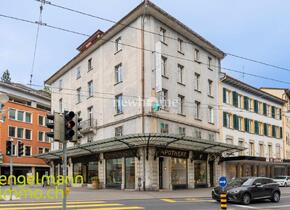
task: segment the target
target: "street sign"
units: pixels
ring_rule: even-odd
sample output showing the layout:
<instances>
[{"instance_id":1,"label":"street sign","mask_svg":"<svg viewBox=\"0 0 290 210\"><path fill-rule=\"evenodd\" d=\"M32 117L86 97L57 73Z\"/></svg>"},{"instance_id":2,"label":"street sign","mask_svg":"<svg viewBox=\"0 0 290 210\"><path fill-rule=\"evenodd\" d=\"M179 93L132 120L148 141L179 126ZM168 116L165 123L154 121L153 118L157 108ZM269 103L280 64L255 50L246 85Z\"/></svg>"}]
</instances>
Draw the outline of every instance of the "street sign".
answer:
<instances>
[{"instance_id":1,"label":"street sign","mask_svg":"<svg viewBox=\"0 0 290 210\"><path fill-rule=\"evenodd\" d=\"M227 180L225 176L221 176L219 179L219 186L224 189L227 185Z\"/></svg>"}]
</instances>

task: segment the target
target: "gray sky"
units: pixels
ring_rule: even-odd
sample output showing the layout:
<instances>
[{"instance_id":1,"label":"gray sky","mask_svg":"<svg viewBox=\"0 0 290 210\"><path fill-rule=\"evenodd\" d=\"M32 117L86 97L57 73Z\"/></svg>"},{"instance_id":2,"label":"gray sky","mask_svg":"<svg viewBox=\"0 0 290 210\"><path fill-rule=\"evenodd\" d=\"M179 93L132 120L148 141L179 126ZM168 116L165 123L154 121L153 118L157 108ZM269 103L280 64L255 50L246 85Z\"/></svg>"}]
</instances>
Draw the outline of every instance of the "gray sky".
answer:
<instances>
[{"instance_id":1,"label":"gray sky","mask_svg":"<svg viewBox=\"0 0 290 210\"><path fill-rule=\"evenodd\" d=\"M156 4L217 46L225 52L244 56L290 69L290 0L193 0L151 0ZM13 81L28 84L32 61L36 30L36 25L14 21L0 17L0 73L9 68ZM76 48L87 38L85 37L43 27L41 27L35 65L33 83L40 84L73 57L77 53ZM96 0L51 0L51 2L117 21L139 4L141 0L108 0L104 1ZM70 29L92 35L97 29L105 30L113 24L45 5L43 12L43 22L53 25ZM224 67L290 82L290 72L280 70L227 56L222 63ZM1 0L0 7L0 13L36 21L39 14L39 3L34 0ZM226 71L237 78L258 87L262 86L289 87L290 85L278 83Z\"/></svg>"}]
</instances>

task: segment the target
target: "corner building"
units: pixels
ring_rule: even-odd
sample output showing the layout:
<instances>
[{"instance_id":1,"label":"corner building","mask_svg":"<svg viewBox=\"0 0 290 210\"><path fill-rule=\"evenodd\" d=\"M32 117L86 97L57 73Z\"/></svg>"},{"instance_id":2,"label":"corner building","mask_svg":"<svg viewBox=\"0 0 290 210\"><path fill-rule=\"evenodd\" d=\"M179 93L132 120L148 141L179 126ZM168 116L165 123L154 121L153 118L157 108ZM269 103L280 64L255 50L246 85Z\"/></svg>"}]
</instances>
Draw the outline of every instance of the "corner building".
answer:
<instances>
[{"instance_id":1,"label":"corner building","mask_svg":"<svg viewBox=\"0 0 290 210\"><path fill-rule=\"evenodd\" d=\"M214 186L221 173L219 162L221 155L226 151L241 151L242 147L222 143L217 141L219 134L218 110L215 106L218 102L218 86L220 67L220 60L224 58L224 53L192 30L151 2L143 2L118 22L105 32L99 30L78 47L79 53L45 82L54 89L52 96L52 111L61 112L68 110L75 111L83 119L82 130L83 137L77 145L73 145L68 149L69 163L68 171L69 175L83 175L86 183L90 183L92 177L97 175L103 188L136 189L148 190L169 189L178 189ZM61 153L61 144L54 142L50 153L40 156L50 161L52 175L61 173L62 164L58 157Z\"/></svg>"}]
</instances>

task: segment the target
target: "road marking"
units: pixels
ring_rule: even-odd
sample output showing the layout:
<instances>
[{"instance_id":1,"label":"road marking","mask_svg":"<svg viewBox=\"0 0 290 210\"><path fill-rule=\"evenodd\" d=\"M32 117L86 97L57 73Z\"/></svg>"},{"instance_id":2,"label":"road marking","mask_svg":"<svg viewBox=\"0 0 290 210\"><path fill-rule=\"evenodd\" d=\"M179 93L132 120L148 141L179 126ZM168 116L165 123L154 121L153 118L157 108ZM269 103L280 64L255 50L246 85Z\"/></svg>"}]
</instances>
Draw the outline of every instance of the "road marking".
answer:
<instances>
[{"instance_id":1,"label":"road marking","mask_svg":"<svg viewBox=\"0 0 290 210\"><path fill-rule=\"evenodd\" d=\"M176 201L172 199L160 199L160 200L171 203L175 203Z\"/></svg>"},{"instance_id":2,"label":"road marking","mask_svg":"<svg viewBox=\"0 0 290 210\"><path fill-rule=\"evenodd\" d=\"M142 207L136 206L132 206L130 207L120 207L106 208L96 208L84 209L80 209L83 210L134 210L145 209Z\"/></svg>"},{"instance_id":3,"label":"road marking","mask_svg":"<svg viewBox=\"0 0 290 210\"><path fill-rule=\"evenodd\" d=\"M13 206L11 207L18 206L28 206L26 207L32 206L49 205L58 205L62 204L61 202L57 202L45 203L39 202L41 203L9 203L1 204L1 207L6 207ZM83 201L74 201L72 202L67 202L67 204L97 204L106 203L103 201L87 201L89 202Z\"/></svg>"},{"instance_id":4,"label":"road marking","mask_svg":"<svg viewBox=\"0 0 290 210\"><path fill-rule=\"evenodd\" d=\"M232 205L230 206L235 206L240 208L253 209L258 209L256 207L245 205Z\"/></svg>"}]
</instances>

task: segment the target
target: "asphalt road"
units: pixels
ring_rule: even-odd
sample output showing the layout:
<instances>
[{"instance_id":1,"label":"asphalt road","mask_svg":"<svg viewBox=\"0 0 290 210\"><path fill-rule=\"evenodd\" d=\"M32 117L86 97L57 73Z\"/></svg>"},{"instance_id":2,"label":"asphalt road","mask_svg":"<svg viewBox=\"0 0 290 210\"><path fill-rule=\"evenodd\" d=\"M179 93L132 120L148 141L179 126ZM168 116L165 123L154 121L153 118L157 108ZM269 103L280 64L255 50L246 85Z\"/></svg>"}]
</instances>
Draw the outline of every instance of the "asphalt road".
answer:
<instances>
[{"instance_id":1,"label":"asphalt road","mask_svg":"<svg viewBox=\"0 0 290 210\"><path fill-rule=\"evenodd\" d=\"M220 204L210 198L179 198L177 199L157 199L135 200L127 200L105 201L72 201L68 202L68 209L83 210L143 210L141 209L150 210L216 210L220 209L219 205ZM228 210L244 210L248 209L267 210L286 210L290 209L290 196L282 196L280 203L273 203L269 201L261 201L250 204L252 205L247 206L236 204L228 204ZM0 202L0 210L61 210L61 203L50 202L28 203L19 202L15 203L5 202Z\"/></svg>"}]
</instances>

